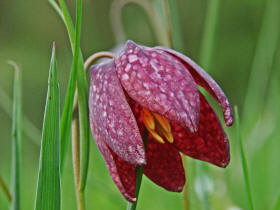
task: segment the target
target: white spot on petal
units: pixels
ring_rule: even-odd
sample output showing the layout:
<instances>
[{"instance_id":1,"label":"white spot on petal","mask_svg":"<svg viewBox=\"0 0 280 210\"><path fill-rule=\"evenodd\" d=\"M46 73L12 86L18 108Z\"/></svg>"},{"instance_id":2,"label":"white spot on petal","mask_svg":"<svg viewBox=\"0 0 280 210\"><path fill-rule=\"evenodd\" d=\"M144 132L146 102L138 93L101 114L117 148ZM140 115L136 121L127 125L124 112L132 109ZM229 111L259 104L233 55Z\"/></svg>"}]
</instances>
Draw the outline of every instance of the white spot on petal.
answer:
<instances>
[{"instance_id":1,"label":"white spot on petal","mask_svg":"<svg viewBox=\"0 0 280 210\"><path fill-rule=\"evenodd\" d=\"M128 63L125 68L125 70L124 68L125 72L128 72L130 70L131 66L131 65L132 64Z\"/></svg>"},{"instance_id":2,"label":"white spot on petal","mask_svg":"<svg viewBox=\"0 0 280 210\"><path fill-rule=\"evenodd\" d=\"M150 62L150 64L155 71L158 72L159 71L159 67L156 60L154 59L153 58Z\"/></svg>"},{"instance_id":3,"label":"white spot on petal","mask_svg":"<svg viewBox=\"0 0 280 210\"><path fill-rule=\"evenodd\" d=\"M128 61L131 63L137 61L138 59L137 55L132 54L128 56Z\"/></svg>"},{"instance_id":4,"label":"white spot on petal","mask_svg":"<svg viewBox=\"0 0 280 210\"><path fill-rule=\"evenodd\" d=\"M122 76L122 80L128 80L129 79L129 75L127 74L123 74Z\"/></svg>"}]
</instances>

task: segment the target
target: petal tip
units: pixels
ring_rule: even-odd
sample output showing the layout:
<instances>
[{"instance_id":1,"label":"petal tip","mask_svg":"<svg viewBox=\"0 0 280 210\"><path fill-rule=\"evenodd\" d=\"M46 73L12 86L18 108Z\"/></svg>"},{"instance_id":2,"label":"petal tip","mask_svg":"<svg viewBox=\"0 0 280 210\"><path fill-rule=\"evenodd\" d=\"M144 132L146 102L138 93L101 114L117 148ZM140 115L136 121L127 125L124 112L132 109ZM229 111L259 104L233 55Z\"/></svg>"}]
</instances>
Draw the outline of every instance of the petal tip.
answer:
<instances>
[{"instance_id":1,"label":"petal tip","mask_svg":"<svg viewBox=\"0 0 280 210\"><path fill-rule=\"evenodd\" d=\"M225 168L229 165L230 161L230 155L229 150L226 157L218 166L222 168Z\"/></svg>"},{"instance_id":2,"label":"petal tip","mask_svg":"<svg viewBox=\"0 0 280 210\"><path fill-rule=\"evenodd\" d=\"M126 200L132 203L135 203L137 199L135 197L131 197L130 195L125 194L124 196Z\"/></svg>"},{"instance_id":3,"label":"petal tip","mask_svg":"<svg viewBox=\"0 0 280 210\"><path fill-rule=\"evenodd\" d=\"M222 168L226 168L229 164L230 160L229 159L225 161L226 162L221 163L220 167Z\"/></svg>"},{"instance_id":4,"label":"petal tip","mask_svg":"<svg viewBox=\"0 0 280 210\"><path fill-rule=\"evenodd\" d=\"M230 127L231 126L232 126L234 122L233 118L231 118L226 121L226 126Z\"/></svg>"},{"instance_id":5,"label":"petal tip","mask_svg":"<svg viewBox=\"0 0 280 210\"><path fill-rule=\"evenodd\" d=\"M136 198L132 198L131 201L132 202L136 202Z\"/></svg>"},{"instance_id":6,"label":"petal tip","mask_svg":"<svg viewBox=\"0 0 280 210\"><path fill-rule=\"evenodd\" d=\"M176 191L178 192L182 192L184 188L184 185L180 186L179 185Z\"/></svg>"},{"instance_id":7,"label":"petal tip","mask_svg":"<svg viewBox=\"0 0 280 210\"><path fill-rule=\"evenodd\" d=\"M130 48L136 46L137 46L137 44L131 40L127 40L125 44L125 47Z\"/></svg>"},{"instance_id":8,"label":"petal tip","mask_svg":"<svg viewBox=\"0 0 280 210\"><path fill-rule=\"evenodd\" d=\"M229 103L228 103L226 110L224 112L224 117L226 126L231 126L234 122L234 117L232 109Z\"/></svg>"}]
</instances>

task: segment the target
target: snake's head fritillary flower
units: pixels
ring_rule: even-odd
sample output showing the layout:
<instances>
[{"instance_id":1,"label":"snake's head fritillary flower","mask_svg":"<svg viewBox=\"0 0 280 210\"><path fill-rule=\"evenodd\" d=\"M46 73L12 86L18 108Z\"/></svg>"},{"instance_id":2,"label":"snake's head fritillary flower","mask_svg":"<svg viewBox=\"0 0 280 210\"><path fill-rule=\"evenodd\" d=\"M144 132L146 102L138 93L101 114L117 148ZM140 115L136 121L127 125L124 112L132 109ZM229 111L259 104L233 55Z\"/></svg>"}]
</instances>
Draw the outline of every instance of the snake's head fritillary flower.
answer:
<instances>
[{"instance_id":1,"label":"snake's head fritillary flower","mask_svg":"<svg viewBox=\"0 0 280 210\"><path fill-rule=\"evenodd\" d=\"M144 173L155 183L170 191L178 192L182 191L185 181L185 177L180 152L194 158L214 164L220 167L227 167L230 157L228 139L220 123L216 114L198 89L198 85L202 87L216 99L222 108L226 125L230 126L233 122L233 113L228 100L221 88L205 71L189 58L173 50L163 47L152 48L135 44L133 41L128 41L123 49L115 58L91 67L90 95L89 100L90 118L93 135L99 149L102 154L113 180L124 197L131 202L135 201L136 165L144 165ZM146 129L149 133L148 141L145 149L142 138Z\"/></svg>"}]
</instances>

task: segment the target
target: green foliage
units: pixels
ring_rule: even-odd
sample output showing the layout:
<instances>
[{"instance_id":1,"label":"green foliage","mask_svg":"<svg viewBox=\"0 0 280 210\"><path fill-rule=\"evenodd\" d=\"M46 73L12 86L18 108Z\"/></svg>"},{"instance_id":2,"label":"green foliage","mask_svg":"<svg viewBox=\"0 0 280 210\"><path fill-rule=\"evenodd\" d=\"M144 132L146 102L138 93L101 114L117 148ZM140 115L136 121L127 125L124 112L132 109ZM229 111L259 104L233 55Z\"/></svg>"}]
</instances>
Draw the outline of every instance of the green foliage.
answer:
<instances>
[{"instance_id":1,"label":"green foliage","mask_svg":"<svg viewBox=\"0 0 280 210\"><path fill-rule=\"evenodd\" d=\"M53 46L52 55L50 65L49 75L48 90L46 101L43 127L41 147L39 169L39 174L37 186L37 193L35 206L35 210L48 210L52 209L57 210L61 209L61 202L60 169L60 157L59 124L60 120L59 101L59 88L57 76L56 59L55 50L55 46Z\"/></svg>"},{"instance_id":2,"label":"green foliage","mask_svg":"<svg viewBox=\"0 0 280 210\"><path fill-rule=\"evenodd\" d=\"M80 144L81 152L81 182L80 189L84 190L86 183L88 170L89 158L89 140L90 136L88 102L88 86L85 71L83 65L83 57L80 49L79 48L78 63L77 83L78 91L79 117L80 127L80 138L81 146ZM75 53L75 32L73 24L67 7L64 1L60 0L59 2L61 9L59 7L53 0L49 0L50 3L60 16L65 24L68 34L73 54ZM67 148L67 141L69 141L66 137L62 142L61 156L62 168L64 161L65 155ZM65 124L65 132L69 134L69 124L67 127ZM65 100L69 103L70 100L74 100L74 98L70 98L70 96ZM65 119L67 116L67 109L65 109ZM71 81L71 77L75 75L74 74L69 77Z\"/></svg>"}]
</instances>

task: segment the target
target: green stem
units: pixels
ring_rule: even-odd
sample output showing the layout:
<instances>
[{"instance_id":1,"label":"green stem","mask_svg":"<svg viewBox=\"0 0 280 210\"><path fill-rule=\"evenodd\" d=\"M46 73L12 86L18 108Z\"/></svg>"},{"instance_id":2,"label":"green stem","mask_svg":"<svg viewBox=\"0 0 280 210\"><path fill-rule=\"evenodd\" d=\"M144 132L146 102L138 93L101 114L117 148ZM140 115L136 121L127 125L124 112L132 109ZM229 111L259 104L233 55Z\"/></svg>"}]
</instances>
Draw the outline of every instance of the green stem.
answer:
<instances>
[{"instance_id":1,"label":"green stem","mask_svg":"<svg viewBox=\"0 0 280 210\"><path fill-rule=\"evenodd\" d=\"M143 175L144 167L144 166L140 165L142 166L137 166L136 169L136 185L135 192L136 202L134 203L129 202L127 206L127 210L135 210L137 205L139 193L141 185Z\"/></svg>"},{"instance_id":2,"label":"green stem","mask_svg":"<svg viewBox=\"0 0 280 210\"><path fill-rule=\"evenodd\" d=\"M21 72L19 68L16 63L12 62L9 63L14 67L15 71L14 82L14 93L13 102L12 133L12 191L12 205L11 209L14 210L19 210L20 208L20 172L21 160L20 156L21 138Z\"/></svg>"},{"instance_id":3,"label":"green stem","mask_svg":"<svg viewBox=\"0 0 280 210\"><path fill-rule=\"evenodd\" d=\"M234 108L236 124L236 128L237 136L239 144L240 155L242 163L243 176L244 176L245 189L248 202L248 206L250 210L252 210L254 209L253 206L252 196L250 188L249 178L248 171L247 163L243 146L240 131L240 126L238 110L237 106L234 107Z\"/></svg>"},{"instance_id":4,"label":"green stem","mask_svg":"<svg viewBox=\"0 0 280 210\"><path fill-rule=\"evenodd\" d=\"M127 206L127 210L136 210L137 205L138 201L139 193L142 181L143 174L144 170L144 166L143 165L140 165L136 166L136 178L135 195L136 201L134 203L128 202ZM148 140L148 131L145 129L143 137L143 140L145 148L146 148Z\"/></svg>"}]
</instances>

